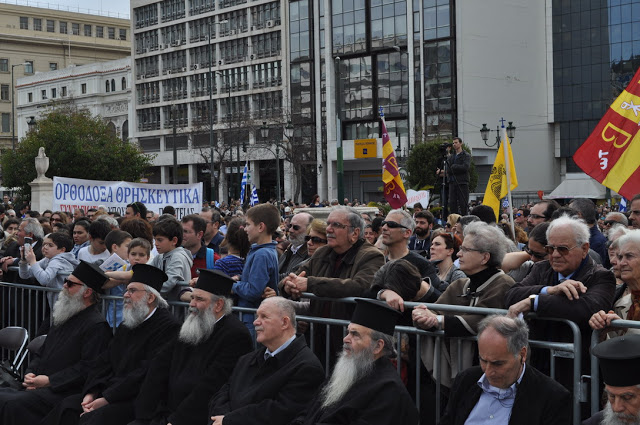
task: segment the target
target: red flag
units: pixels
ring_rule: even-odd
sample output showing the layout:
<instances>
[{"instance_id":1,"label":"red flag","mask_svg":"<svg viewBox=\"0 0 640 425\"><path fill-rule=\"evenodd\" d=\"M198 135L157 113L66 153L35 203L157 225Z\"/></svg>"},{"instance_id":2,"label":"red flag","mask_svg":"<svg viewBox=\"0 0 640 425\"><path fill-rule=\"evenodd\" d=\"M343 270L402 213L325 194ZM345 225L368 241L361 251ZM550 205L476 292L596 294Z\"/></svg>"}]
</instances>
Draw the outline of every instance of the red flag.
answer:
<instances>
[{"instance_id":1,"label":"red flag","mask_svg":"<svg viewBox=\"0 0 640 425\"><path fill-rule=\"evenodd\" d=\"M640 192L640 70L639 68L628 86L612 104L590 136L575 153L573 158L577 165L587 174L605 186L610 188L627 198L631 198Z\"/></svg>"},{"instance_id":2,"label":"red flag","mask_svg":"<svg viewBox=\"0 0 640 425\"><path fill-rule=\"evenodd\" d=\"M383 167L384 197L394 209L400 208L406 204L407 198L403 183L399 173L398 166L393 147L388 134L383 112L381 106L380 111L382 125L383 147Z\"/></svg>"}]
</instances>

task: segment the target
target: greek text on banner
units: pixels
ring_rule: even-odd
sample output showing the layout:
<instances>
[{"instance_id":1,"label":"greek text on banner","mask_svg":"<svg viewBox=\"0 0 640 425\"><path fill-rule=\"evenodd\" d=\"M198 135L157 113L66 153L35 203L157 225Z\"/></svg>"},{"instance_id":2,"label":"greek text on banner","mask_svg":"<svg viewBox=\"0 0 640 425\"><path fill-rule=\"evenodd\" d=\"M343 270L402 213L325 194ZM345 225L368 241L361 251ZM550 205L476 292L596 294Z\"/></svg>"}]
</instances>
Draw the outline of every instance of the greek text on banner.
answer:
<instances>
[{"instance_id":1,"label":"greek text on banner","mask_svg":"<svg viewBox=\"0 0 640 425\"><path fill-rule=\"evenodd\" d=\"M116 211L124 216L126 205L136 202L142 202L151 211L160 213L165 206L172 205L176 210L176 214L179 219L186 215L200 212L202 205L202 183L190 184L163 185L134 183L118 181L97 181L58 177L54 177L53 210L73 212L75 208L96 208L100 205L106 206L108 211Z\"/></svg>"}]
</instances>

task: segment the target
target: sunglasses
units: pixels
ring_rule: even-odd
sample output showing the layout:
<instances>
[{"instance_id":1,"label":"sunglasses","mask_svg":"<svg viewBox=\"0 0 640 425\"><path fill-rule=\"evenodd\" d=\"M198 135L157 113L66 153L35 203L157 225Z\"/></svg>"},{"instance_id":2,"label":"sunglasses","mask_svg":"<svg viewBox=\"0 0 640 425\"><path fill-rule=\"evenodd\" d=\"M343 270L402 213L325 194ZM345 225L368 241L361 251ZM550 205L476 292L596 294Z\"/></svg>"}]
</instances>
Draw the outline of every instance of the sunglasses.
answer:
<instances>
[{"instance_id":1,"label":"sunglasses","mask_svg":"<svg viewBox=\"0 0 640 425\"><path fill-rule=\"evenodd\" d=\"M289 229L293 228L295 230L293 231L298 231L302 229L302 226L298 225L289 225Z\"/></svg>"},{"instance_id":2,"label":"sunglasses","mask_svg":"<svg viewBox=\"0 0 640 425\"><path fill-rule=\"evenodd\" d=\"M546 253L542 253L531 250L527 245L524 250L530 255L535 257L539 259L545 259L543 258L547 255Z\"/></svg>"},{"instance_id":3,"label":"sunglasses","mask_svg":"<svg viewBox=\"0 0 640 425\"><path fill-rule=\"evenodd\" d=\"M323 239L319 237L315 236L310 236L308 235L304 237L306 242L312 241L314 243L312 244L317 244L321 243L325 244L328 242L327 239Z\"/></svg>"},{"instance_id":4,"label":"sunglasses","mask_svg":"<svg viewBox=\"0 0 640 425\"><path fill-rule=\"evenodd\" d=\"M547 218L543 215L533 214L529 214L529 217L535 219L544 219Z\"/></svg>"},{"instance_id":5,"label":"sunglasses","mask_svg":"<svg viewBox=\"0 0 640 425\"><path fill-rule=\"evenodd\" d=\"M385 225L389 228L393 229L396 228L400 228L409 229L409 228L399 223L392 221L384 221L381 223L381 227L385 226Z\"/></svg>"},{"instance_id":6,"label":"sunglasses","mask_svg":"<svg viewBox=\"0 0 640 425\"><path fill-rule=\"evenodd\" d=\"M75 282L68 280L70 279L65 279L64 282L67 286L69 288L73 287L75 285L83 286L85 284L81 283Z\"/></svg>"},{"instance_id":7,"label":"sunglasses","mask_svg":"<svg viewBox=\"0 0 640 425\"><path fill-rule=\"evenodd\" d=\"M560 255L565 256L569 253L569 251L577 247L577 245L572 246L574 247L561 246L545 245L545 250L548 255L552 255L555 249L556 250L557 250Z\"/></svg>"},{"instance_id":8,"label":"sunglasses","mask_svg":"<svg viewBox=\"0 0 640 425\"><path fill-rule=\"evenodd\" d=\"M617 224L620 222L613 220L605 220L603 224L607 226L611 226L612 225Z\"/></svg>"},{"instance_id":9,"label":"sunglasses","mask_svg":"<svg viewBox=\"0 0 640 425\"><path fill-rule=\"evenodd\" d=\"M519 213L515 214L515 217L521 217L522 215L522 213Z\"/></svg>"}]
</instances>

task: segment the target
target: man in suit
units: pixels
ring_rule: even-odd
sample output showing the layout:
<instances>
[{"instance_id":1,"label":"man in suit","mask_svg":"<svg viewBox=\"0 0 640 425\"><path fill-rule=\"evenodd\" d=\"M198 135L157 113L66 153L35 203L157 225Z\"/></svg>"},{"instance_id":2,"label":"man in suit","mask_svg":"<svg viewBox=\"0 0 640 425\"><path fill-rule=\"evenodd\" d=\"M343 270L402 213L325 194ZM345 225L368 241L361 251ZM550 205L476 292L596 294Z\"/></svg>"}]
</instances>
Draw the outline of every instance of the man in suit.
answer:
<instances>
[{"instance_id":1,"label":"man in suit","mask_svg":"<svg viewBox=\"0 0 640 425\"><path fill-rule=\"evenodd\" d=\"M605 384L605 391L608 400L604 409L581 423L585 425L640 425L640 369L638 365L640 358L640 335L626 335L605 341L595 346L591 353L599 359L602 378Z\"/></svg>"},{"instance_id":2,"label":"man in suit","mask_svg":"<svg viewBox=\"0 0 640 425\"><path fill-rule=\"evenodd\" d=\"M469 368L456 377L445 413L439 425L462 425L466 423L488 423L504 425L565 425L571 423L572 405L570 393L558 383L525 363L528 350L528 327L522 319L493 315L486 318L480 323L478 333L478 350L480 365Z\"/></svg>"},{"instance_id":3,"label":"man in suit","mask_svg":"<svg viewBox=\"0 0 640 425\"><path fill-rule=\"evenodd\" d=\"M461 138L455 137L452 142L452 147L454 151L447 158L445 170L437 169L436 172L440 177L446 177L449 188L448 196L449 214L456 213L462 216L467 215L468 207L470 173L471 155L463 149L463 142Z\"/></svg>"}]
</instances>

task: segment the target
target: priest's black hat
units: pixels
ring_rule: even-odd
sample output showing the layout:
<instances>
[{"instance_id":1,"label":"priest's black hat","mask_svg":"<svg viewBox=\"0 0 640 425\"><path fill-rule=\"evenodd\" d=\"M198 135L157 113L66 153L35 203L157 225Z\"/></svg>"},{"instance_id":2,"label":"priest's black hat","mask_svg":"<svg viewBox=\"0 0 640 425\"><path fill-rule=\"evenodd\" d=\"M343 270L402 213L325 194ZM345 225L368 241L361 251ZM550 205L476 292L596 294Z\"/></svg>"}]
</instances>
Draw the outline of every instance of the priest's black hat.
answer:
<instances>
[{"instance_id":1,"label":"priest's black hat","mask_svg":"<svg viewBox=\"0 0 640 425\"><path fill-rule=\"evenodd\" d=\"M386 303L379 301L370 299L356 298L356 307L351 320L351 323L357 324L388 335L393 335L395 326L401 314L387 305Z\"/></svg>"},{"instance_id":2,"label":"priest's black hat","mask_svg":"<svg viewBox=\"0 0 640 425\"><path fill-rule=\"evenodd\" d=\"M200 274L195 287L211 293L215 295L223 296L227 297L231 295L231 291L234 280L223 272L217 270L199 269Z\"/></svg>"},{"instance_id":3,"label":"priest's black hat","mask_svg":"<svg viewBox=\"0 0 640 425\"><path fill-rule=\"evenodd\" d=\"M624 387L640 385L640 367L638 367L640 360L640 335L626 335L610 339L598 344L590 351L599 359L603 380L605 384L616 387Z\"/></svg>"},{"instance_id":4,"label":"priest's black hat","mask_svg":"<svg viewBox=\"0 0 640 425\"><path fill-rule=\"evenodd\" d=\"M168 278L165 272L158 268L147 264L137 264L132 267L133 273L130 281L142 283L151 287L160 293L163 284Z\"/></svg>"},{"instance_id":5,"label":"priest's black hat","mask_svg":"<svg viewBox=\"0 0 640 425\"><path fill-rule=\"evenodd\" d=\"M99 266L82 260L81 259L79 264L71 274L77 278L82 282L95 291L102 292L102 287L108 279L108 278Z\"/></svg>"}]
</instances>

